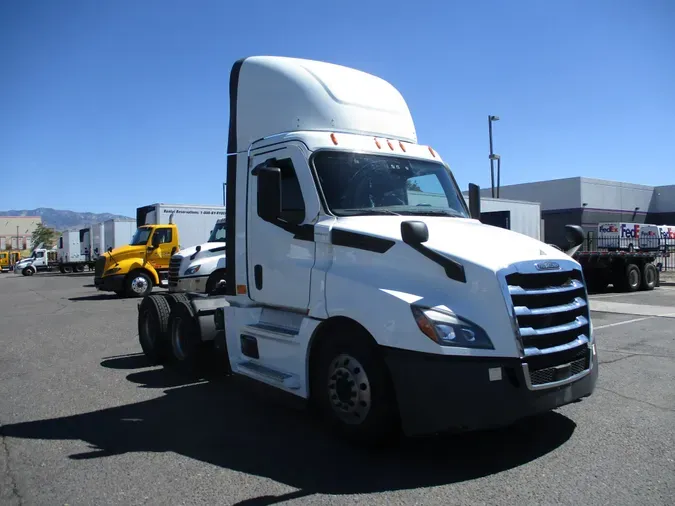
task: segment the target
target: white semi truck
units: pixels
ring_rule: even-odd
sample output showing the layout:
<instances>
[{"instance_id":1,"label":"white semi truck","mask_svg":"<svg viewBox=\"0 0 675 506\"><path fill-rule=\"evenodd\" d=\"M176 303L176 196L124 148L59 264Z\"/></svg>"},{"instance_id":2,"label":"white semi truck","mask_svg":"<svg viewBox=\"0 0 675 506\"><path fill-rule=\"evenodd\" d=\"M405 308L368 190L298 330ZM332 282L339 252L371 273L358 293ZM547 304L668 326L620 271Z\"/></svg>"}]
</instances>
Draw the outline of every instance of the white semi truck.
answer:
<instances>
[{"instance_id":1,"label":"white semi truck","mask_svg":"<svg viewBox=\"0 0 675 506\"><path fill-rule=\"evenodd\" d=\"M220 282L225 280L226 219L222 218L216 221L214 228L210 232L207 242L181 250L172 256L169 265L168 291L173 292L186 292L213 293Z\"/></svg>"},{"instance_id":2,"label":"white semi truck","mask_svg":"<svg viewBox=\"0 0 675 506\"><path fill-rule=\"evenodd\" d=\"M316 406L332 427L357 440L375 442L401 432L409 435L499 426L576 401L593 394L598 375L598 361L583 273L579 263L559 249L523 235L480 223L477 187L471 184L471 213L448 166L432 147L418 143L412 116L402 95L388 82L357 70L321 62L279 57L249 57L235 63L230 74L230 117L227 168L227 269L223 295L159 293L144 297L138 307L139 344L153 363L193 364L204 345L235 374L251 378ZM446 196L440 201L418 205L410 202L407 191L419 188ZM584 238L580 227L568 227L574 251Z\"/></svg>"}]
</instances>

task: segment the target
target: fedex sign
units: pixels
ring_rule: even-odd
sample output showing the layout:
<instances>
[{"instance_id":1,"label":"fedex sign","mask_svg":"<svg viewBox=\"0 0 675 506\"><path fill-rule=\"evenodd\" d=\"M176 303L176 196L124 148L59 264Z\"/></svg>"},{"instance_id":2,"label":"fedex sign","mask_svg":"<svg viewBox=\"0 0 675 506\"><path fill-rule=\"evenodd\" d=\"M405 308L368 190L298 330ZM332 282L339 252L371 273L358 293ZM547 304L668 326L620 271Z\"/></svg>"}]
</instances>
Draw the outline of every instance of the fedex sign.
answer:
<instances>
[{"instance_id":1,"label":"fedex sign","mask_svg":"<svg viewBox=\"0 0 675 506\"><path fill-rule=\"evenodd\" d=\"M612 224L608 224L606 225L600 225L599 230L600 233L614 233L618 231L618 229L616 225Z\"/></svg>"},{"instance_id":2,"label":"fedex sign","mask_svg":"<svg viewBox=\"0 0 675 506\"><path fill-rule=\"evenodd\" d=\"M631 225L621 224L621 238L639 238L640 226L639 224L635 224Z\"/></svg>"}]
</instances>

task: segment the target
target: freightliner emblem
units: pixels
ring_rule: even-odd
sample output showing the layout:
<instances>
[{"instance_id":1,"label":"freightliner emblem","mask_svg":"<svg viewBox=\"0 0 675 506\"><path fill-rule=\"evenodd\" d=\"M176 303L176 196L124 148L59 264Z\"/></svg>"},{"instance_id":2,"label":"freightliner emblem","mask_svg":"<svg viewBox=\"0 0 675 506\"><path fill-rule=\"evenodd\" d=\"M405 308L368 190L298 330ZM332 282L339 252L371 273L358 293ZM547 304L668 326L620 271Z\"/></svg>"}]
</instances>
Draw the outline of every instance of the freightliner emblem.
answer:
<instances>
[{"instance_id":1,"label":"freightliner emblem","mask_svg":"<svg viewBox=\"0 0 675 506\"><path fill-rule=\"evenodd\" d=\"M535 263L535 267L539 270L555 270L560 269L560 265L556 262L550 261L544 261L546 262L541 262Z\"/></svg>"}]
</instances>

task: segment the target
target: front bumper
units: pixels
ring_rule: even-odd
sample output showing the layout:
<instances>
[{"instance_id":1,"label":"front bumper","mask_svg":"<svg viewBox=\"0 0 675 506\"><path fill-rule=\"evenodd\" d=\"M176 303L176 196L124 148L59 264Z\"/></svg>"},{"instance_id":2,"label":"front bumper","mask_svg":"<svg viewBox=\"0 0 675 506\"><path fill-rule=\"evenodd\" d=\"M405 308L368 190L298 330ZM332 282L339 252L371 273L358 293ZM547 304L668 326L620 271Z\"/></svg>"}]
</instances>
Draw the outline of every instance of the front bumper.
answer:
<instances>
[{"instance_id":1,"label":"front bumper","mask_svg":"<svg viewBox=\"0 0 675 506\"><path fill-rule=\"evenodd\" d=\"M410 436L447 432L485 429L508 425L522 418L551 410L593 394L598 374L598 360L594 349L585 345L575 349L559 353L554 357L536 357L525 361L520 359L442 356L384 347L385 357L393 381L404 433ZM571 374L579 379L562 385ZM581 362L585 363L585 371L578 368ZM572 364L572 373L564 364ZM558 386L546 387L547 382Z\"/></svg>"},{"instance_id":2,"label":"front bumper","mask_svg":"<svg viewBox=\"0 0 675 506\"><path fill-rule=\"evenodd\" d=\"M102 277L94 277L94 284L97 290L101 291L116 292L120 292L124 290L125 275L110 275Z\"/></svg>"}]
</instances>

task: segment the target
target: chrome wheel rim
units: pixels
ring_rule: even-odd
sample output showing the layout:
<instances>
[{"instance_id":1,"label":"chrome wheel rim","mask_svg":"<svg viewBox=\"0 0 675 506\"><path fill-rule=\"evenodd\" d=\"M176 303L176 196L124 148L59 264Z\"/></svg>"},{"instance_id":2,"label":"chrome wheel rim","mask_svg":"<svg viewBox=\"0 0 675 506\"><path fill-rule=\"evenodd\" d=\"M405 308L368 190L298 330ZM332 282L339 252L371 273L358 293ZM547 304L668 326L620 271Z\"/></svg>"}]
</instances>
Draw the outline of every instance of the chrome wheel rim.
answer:
<instances>
[{"instance_id":1,"label":"chrome wheel rim","mask_svg":"<svg viewBox=\"0 0 675 506\"><path fill-rule=\"evenodd\" d=\"M371 407L371 388L368 377L361 363L353 357L347 354L342 354L332 360L328 373L328 394L330 403L333 410L342 421L351 425L360 424L366 419Z\"/></svg>"},{"instance_id":2,"label":"chrome wheel rim","mask_svg":"<svg viewBox=\"0 0 675 506\"><path fill-rule=\"evenodd\" d=\"M134 293L141 294L147 290L148 284L147 280L143 277L140 276L133 279L131 285L132 290Z\"/></svg>"}]
</instances>

